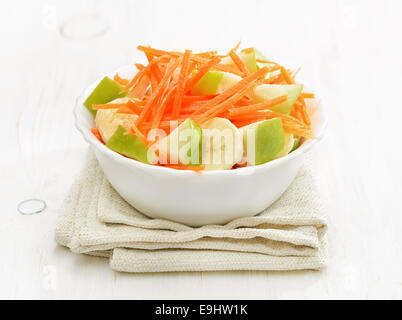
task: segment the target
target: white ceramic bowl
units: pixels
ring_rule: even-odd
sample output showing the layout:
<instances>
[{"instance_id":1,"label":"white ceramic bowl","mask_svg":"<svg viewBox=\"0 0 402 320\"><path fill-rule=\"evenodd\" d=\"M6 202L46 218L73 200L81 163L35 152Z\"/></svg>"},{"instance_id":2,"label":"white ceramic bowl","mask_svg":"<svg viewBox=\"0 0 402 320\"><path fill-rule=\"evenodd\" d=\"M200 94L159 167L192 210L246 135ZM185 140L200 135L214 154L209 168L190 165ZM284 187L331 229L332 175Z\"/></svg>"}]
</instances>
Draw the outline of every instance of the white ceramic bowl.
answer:
<instances>
[{"instance_id":1,"label":"white ceramic bowl","mask_svg":"<svg viewBox=\"0 0 402 320\"><path fill-rule=\"evenodd\" d=\"M124 157L108 148L96 139L89 130L95 126L93 117L83 104L86 98L99 82L100 78L86 89L78 98L75 109L76 126L93 150L107 178L116 191L129 203L143 213L152 218L161 218L183 223L192 226L200 226L208 224L224 224L236 218L256 215L272 204L289 186L297 174L303 162L304 155L323 135L326 124L326 119L321 104L312 117L312 126L317 139L305 141L298 149L286 156L258 166L241 168L234 170L223 170L198 173L191 171L185 171L149 165ZM131 67L122 67L117 71L121 74L128 74L132 73ZM114 72L107 75L113 77Z\"/></svg>"}]
</instances>

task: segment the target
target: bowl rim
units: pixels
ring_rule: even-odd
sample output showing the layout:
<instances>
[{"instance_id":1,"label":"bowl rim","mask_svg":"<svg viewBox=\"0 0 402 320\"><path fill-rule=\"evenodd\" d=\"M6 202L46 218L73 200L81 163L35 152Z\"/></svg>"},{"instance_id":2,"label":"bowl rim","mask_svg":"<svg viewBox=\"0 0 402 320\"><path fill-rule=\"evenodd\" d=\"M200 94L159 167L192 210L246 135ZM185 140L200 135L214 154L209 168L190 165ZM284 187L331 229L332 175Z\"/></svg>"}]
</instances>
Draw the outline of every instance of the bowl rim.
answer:
<instances>
[{"instance_id":1,"label":"bowl rim","mask_svg":"<svg viewBox=\"0 0 402 320\"><path fill-rule=\"evenodd\" d=\"M322 117L320 131L316 133L316 139L307 139L299 148L283 157L276 159L260 165L244 167L238 168L234 170L216 170L196 172L191 170L178 170L167 167L160 166L143 163L134 159L126 157L108 148L95 137L86 126L82 118L83 112L89 112L83 104L84 99L89 88L94 87L105 77L115 73L119 70L130 66L122 66L114 71L97 78L96 80L86 87L76 99L74 110L75 126L88 144L109 157L122 164L139 168L157 173L183 176L188 175L201 175L216 176L239 175L246 175L251 174L276 167L307 152L317 143L323 138L328 124L327 114L321 99L318 99Z\"/></svg>"}]
</instances>

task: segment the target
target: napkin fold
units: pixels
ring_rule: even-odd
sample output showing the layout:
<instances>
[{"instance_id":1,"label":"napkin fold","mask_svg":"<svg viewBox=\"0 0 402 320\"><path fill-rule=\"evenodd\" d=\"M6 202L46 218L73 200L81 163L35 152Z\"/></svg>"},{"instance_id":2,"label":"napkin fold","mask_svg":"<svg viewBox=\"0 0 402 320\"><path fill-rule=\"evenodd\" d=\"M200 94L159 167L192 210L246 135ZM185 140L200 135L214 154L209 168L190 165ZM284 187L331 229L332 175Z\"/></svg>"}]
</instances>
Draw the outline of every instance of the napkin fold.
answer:
<instances>
[{"instance_id":1,"label":"napkin fold","mask_svg":"<svg viewBox=\"0 0 402 320\"><path fill-rule=\"evenodd\" d=\"M128 272L208 271L227 270L283 270L320 269L324 267L326 262L326 243L325 239L326 225L323 206L313 176L311 160L307 160L289 189L272 205L258 216L236 219L225 225L211 225L200 227L192 227L166 220L149 218L131 206L117 194L105 177L93 153L89 152L85 166L69 191L60 211L56 228L56 240L59 245L65 246L75 253L93 255L108 258L112 269L117 271Z\"/></svg>"}]
</instances>

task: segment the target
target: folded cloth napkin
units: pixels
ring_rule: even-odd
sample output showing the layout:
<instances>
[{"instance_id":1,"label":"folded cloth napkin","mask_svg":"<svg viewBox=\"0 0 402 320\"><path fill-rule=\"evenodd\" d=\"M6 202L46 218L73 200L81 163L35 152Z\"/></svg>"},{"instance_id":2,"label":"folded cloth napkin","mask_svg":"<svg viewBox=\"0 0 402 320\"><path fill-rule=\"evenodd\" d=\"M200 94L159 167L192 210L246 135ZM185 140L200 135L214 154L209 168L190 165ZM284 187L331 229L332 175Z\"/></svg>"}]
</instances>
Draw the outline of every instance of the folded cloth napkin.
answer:
<instances>
[{"instance_id":1,"label":"folded cloth napkin","mask_svg":"<svg viewBox=\"0 0 402 320\"><path fill-rule=\"evenodd\" d=\"M227 270L285 270L320 269L325 266L326 248L325 237L326 223L309 160L305 164L288 190L272 205L258 216L236 219L225 225L210 225L196 228L165 220L149 218L132 207L120 197L106 179L94 155L90 151L85 167L70 190L59 215L56 230L56 240L58 244L68 247L73 252L105 257L109 259L111 268L117 271L128 272L206 271Z\"/></svg>"}]
</instances>

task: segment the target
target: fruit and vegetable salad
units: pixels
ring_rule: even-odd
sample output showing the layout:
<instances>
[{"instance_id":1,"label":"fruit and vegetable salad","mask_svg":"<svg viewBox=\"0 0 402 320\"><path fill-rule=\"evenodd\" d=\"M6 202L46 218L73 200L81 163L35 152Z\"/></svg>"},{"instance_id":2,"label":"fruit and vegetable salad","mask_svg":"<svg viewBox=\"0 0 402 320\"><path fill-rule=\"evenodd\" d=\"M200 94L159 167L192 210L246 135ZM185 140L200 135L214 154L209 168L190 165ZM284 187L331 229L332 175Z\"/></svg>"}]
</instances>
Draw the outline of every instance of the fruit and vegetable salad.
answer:
<instances>
[{"instance_id":1,"label":"fruit and vegetable salad","mask_svg":"<svg viewBox=\"0 0 402 320\"><path fill-rule=\"evenodd\" d=\"M315 138L311 128L310 116L313 109L314 93L304 92L304 85L294 80L299 70L293 71L276 62L268 60L262 53L255 48L239 49L239 44L226 54L210 51L197 53L187 50L183 52L159 50L148 46L138 46L137 49L143 52L147 60L146 64L137 63L133 66L136 70L132 77L125 77L118 73L112 78L104 77L90 94L84 103L85 107L93 114L95 126L91 131L108 148L124 156L144 163L181 170L205 171L210 170L229 170L249 166L260 165L285 156L299 147L305 139Z\"/></svg>"}]
</instances>

